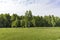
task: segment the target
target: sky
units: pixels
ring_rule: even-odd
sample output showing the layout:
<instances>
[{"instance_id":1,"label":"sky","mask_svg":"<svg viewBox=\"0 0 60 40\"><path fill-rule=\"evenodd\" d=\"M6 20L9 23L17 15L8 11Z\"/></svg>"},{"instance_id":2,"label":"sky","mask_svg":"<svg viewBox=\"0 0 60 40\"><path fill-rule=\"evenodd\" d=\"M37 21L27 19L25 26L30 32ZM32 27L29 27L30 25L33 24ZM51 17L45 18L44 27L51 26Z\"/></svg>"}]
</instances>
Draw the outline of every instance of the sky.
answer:
<instances>
[{"instance_id":1,"label":"sky","mask_svg":"<svg viewBox=\"0 0 60 40\"><path fill-rule=\"evenodd\" d=\"M19 15L24 15L26 11L27 10L31 10L33 15L41 15L39 16L52 15L59 16L60 18L60 0L0 0L0 14L3 13L8 13L12 14L15 13Z\"/></svg>"}]
</instances>

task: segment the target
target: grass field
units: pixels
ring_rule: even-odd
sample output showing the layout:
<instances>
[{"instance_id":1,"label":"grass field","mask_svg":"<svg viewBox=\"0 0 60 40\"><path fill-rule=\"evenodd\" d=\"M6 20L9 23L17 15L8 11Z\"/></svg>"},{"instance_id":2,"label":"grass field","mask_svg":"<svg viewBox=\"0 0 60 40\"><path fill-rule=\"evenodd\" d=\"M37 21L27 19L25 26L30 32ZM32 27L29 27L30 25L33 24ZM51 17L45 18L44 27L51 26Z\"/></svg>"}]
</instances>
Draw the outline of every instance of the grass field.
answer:
<instances>
[{"instance_id":1,"label":"grass field","mask_svg":"<svg viewBox=\"0 0 60 40\"><path fill-rule=\"evenodd\" d=\"M43 27L45 28L0 28L0 40L60 40L60 28L56 27L58 28L47 28Z\"/></svg>"}]
</instances>

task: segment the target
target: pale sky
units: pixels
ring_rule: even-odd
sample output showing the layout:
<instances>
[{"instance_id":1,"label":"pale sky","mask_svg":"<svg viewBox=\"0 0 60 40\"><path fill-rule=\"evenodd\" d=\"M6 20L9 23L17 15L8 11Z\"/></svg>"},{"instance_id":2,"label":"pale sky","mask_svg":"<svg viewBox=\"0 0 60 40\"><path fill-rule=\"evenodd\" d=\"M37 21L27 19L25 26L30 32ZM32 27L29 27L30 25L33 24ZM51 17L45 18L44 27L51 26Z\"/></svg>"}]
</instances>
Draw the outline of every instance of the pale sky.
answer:
<instances>
[{"instance_id":1,"label":"pale sky","mask_svg":"<svg viewBox=\"0 0 60 40\"><path fill-rule=\"evenodd\" d=\"M34 16L35 15L41 15L42 16L47 15L51 15L60 16L60 0L0 0L0 13L12 13L10 14L17 13L19 15L24 15L26 10L31 10Z\"/></svg>"}]
</instances>

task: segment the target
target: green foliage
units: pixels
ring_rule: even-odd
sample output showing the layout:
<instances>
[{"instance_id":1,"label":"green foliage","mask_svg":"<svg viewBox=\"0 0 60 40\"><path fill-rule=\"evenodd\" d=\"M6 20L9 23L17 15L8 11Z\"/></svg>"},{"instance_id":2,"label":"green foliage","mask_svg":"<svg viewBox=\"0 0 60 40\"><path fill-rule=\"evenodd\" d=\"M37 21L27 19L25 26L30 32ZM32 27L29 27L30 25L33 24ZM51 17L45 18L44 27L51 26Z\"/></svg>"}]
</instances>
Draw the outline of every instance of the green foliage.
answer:
<instances>
[{"instance_id":1,"label":"green foliage","mask_svg":"<svg viewBox=\"0 0 60 40\"><path fill-rule=\"evenodd\" d=\"M16 20L12 22L11 26L14 27L20 27L20 19L19 21L16 17Z\"/></svg>"},{"instance_id":2,"label":"green foliage","mask_svg":"<svg viewBox=\"0 0 60 40\"><path fill-rule=\"evenodd\" d=\"M9 14L5 14L4 17L5 23L5 27L9 27L7 26L11 27L11 16Z\"/></svg>"},{"instance_id":3,"label":"green foliage","mask_svg":"<svg viewBox=\"0 0 60 40\"><path fill-rule=\"evenodd\" d=\"M60 24L60 18L53 15L45 16L34 16L32 15L32 11L30 10L28 11L26 11L24 16L20 16L16 14L10 15L9 13L7 14L0 14L0 27L57 27L58 26L59 28Z\"/></svg>"},{"instance_id":4,"label":"green foliage","mask_svg":"<svg viewBox=\"0 0 60 40\"><path fill-rule=\"evenodd\" d=\"M25 27L31 27L32 23L31 24L32 18L32 12L29 10L30 11L26 11L25 16Z\"/></svg>"}]
</instances>

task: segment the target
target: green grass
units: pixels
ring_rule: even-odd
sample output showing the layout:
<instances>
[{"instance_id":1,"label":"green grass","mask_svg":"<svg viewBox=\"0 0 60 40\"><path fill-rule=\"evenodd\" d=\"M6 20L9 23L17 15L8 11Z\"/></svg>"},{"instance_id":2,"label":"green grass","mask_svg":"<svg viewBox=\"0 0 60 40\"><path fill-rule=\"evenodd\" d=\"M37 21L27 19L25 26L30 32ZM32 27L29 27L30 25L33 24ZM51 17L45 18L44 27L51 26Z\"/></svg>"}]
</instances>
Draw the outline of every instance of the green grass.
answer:
<instances>
[{"instance_id":1,"label":"green grass","mask_svg":"<svg viewBox=\"0 0 60 40\"><path fill-rule=\"evenodd\" d=\"M45 28L0 28L0 40L60 40L60 28L56 27L58 28L50 28L52 27L48 28L44 27Z\"/></svg>"}]
</instances>

